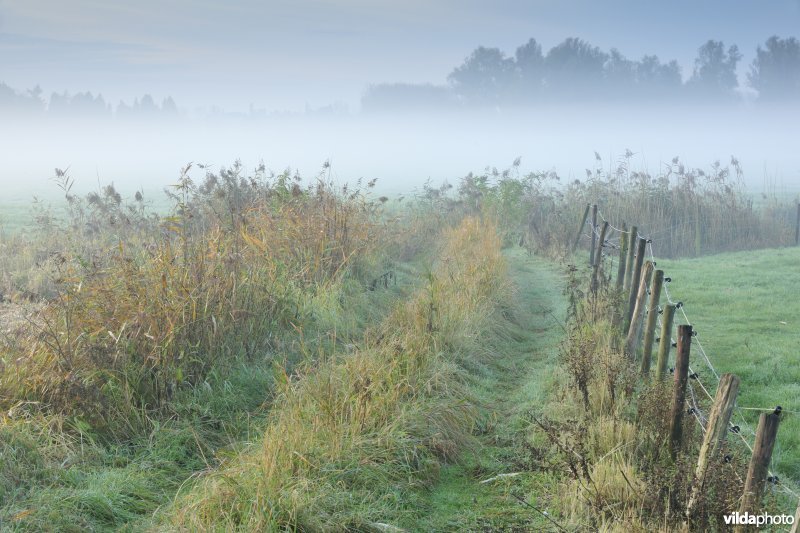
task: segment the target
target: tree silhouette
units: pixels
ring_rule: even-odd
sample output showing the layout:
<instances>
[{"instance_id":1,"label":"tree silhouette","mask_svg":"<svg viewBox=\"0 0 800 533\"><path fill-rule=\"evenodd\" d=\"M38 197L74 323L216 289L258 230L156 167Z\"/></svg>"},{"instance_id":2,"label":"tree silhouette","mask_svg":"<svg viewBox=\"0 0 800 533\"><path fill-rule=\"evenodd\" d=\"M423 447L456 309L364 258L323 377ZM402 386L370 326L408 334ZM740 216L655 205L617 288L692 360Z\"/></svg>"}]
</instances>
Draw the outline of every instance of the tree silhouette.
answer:
<instances>
[{"instance_id":1,"label":"tree silhouette","mask_svg":"<svg viewBox=\"0 0 800 533\"><path fill-rule=\"evenodd\" d=\"M646 55L636 64L636 78L642 92L649 94L657 94L664 95L668 94L677 95L681 89L682 83L681 69L677 62L673 60L665 64L661 63L658 57L654 55Z\"/></svg>"},{"instance_id":2,"label":"tree silhouette","mask_svg":"<svg viewBox=\"0 0 800 533\"><path fill-rule=\"evenodd\" d=\"M545 59L546 72L545 83L546 90L550 93L559 96L580 95L585 97L597 93L598 89L603 86L604 74L604 66L609 56L598 48L592 46L579 38L569 38L564 41L549 51Z\"/></svg>"},{"instance_id":3,"label":"tree silhouette","mask_svg":"<svg viewBox=\"0 0 800 533\"><path fill-rule=\"evenodd\" d=\"M28 90L26 93L20 93L4 83L0 83L0 110L5 114L34 114L41 113L44 109L44 102L41 97L42 91L38 85L33 89Z\"/></svg>"},{"instance_id":4,"label":"tree silhouette","mask_svg":"<svg viewBox=\"0 0 800 533\"><path fill-rule=\"evenodd\" d=\"M467 58L464 63L449 74L448 79L456 93L472 103L485 104L495 104L504 97L514 77L515 69L514 61L506 56L497 48L479 47Z\"/></svg>"},{"instance_id":5,"label":"tree silhouette","mask_svg":"<svg viewBox=\"0 0 800 533\"><path fill-rule=\"evenodd\" d=\"M93 96L91 92L77 93L74 95L65 92L61 94L55 93L51 95L48 107L48 113L51 115L81 117L96 117L111 116L111 111L110 106L106 103L102 95Z\"/></svg>"},{"instance_id":6,"label":"tree silhouette","mask_svg":"<svg viewBox=\"0 0 800 533\"><path fill-rule=\"evenodd\" d=\"M794 37L783 39L773 35L765 42L765 48L758 46L756 53L756 57L752 63L748 79L751 86L759 92L759 100L770 101L795 99L800 99L800 42Z\"/></svg>"},{"instance_id":7,"label":"tree silhouette","mask_svg":"<svg viewBox=\"0 0 800 533\"><path fill-rule=\"evenodd\" d=\"M361 100L362 110L367 113L393 110L398 111L405 111L439 109L444 109L452 106L453 100L451 92L445 87L428 84L415 84L396 83L392 84L381 84L370 86L364 94Z\"/></svg>"},{"instance_id":8,"label":"tree silhouette","mask_svg":"<svg viewBox=\"0 0 800 533\"><path fill-rule=\"evenodd\" d=\"M517 48L514 59L516 76L514 96L516 100L525 102L533 101L541 91L543 81L545 74L545 60L542 51L541 45L532 37L527 43Z\"/></svg>"},{"instance_id":9,"label":"tree silhouette","mask_svg":"<svg viewBox=\"0 0 800 533\"><path fill-rule=\"evenodd\" d=\"M623 56L617 49L612 49L609 54L603 68L605 81L604 86L604 96L609 97L615 97L628 98L632 96L637 96L636 78L637 72L637 64Z\"/></svg>"},{"instance_id":10,"label":"tree silhouette","mask_svg":"<svg viewBox=\"0 0 800 533\"><path fill-rule=\"evenodd\" d=\"M694 94L700 98L731 99L735 96L735 90L738 86L738 81L736 73L736 66L742 57L736 45L730 46L726 52L723 41L709 40L698 49L698 55L695 61L694 72L688 83Z\"/></svg>"}]
</instances>

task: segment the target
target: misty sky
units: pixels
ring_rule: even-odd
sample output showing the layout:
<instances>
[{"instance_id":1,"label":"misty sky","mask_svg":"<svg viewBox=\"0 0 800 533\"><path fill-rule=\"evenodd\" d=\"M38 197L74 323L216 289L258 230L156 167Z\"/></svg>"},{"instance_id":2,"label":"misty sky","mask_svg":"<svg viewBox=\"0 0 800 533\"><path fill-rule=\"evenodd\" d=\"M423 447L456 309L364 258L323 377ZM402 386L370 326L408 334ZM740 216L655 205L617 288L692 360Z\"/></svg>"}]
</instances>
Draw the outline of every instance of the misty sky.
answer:
<instances>
[{"instance_id":1,"label":"misty sky","mask_svg":"<svg viewBox=\"0 0 800 533\"><path fill-rule=\"evenodd\" d=\"M47 95L65 90L101 92L113 104L150 93L158 100L171 94L185 110L215 104L230 110L246 110L251 103L257 108L298 110L340 102L355 108L367 84L393 81L445 83L446 75L478 45L496 46L509 53L533 36L547 49L569 36L580 37L605 50L615 47L630 58L656 53L662 60L677 59L688 77L697 47L710 38L738 45L745 56L739 72L745 73L757 45L773 34L784 36L800 34L800 0L680 0L667 2L575 0L440 0L436 1L328 0L215 1L163 0L0 0L0 81L20 89L41 85Z\"/></svg>"}]
</instances>

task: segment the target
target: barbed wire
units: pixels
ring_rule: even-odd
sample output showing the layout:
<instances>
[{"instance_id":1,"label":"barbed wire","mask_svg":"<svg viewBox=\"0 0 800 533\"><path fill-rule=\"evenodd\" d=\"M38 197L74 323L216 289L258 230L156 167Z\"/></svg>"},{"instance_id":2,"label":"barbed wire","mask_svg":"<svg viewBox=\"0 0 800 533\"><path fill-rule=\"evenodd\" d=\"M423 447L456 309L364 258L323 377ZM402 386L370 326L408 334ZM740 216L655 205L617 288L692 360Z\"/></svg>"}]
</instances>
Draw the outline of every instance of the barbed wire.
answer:
<instances>
[{"instance_id":1,"label":"barbed wire","mask_svg":"<svg viewBox=\"0 0 800 533\"><path fill-rule=\"evenodd\" d=\"M743 425L749 435L756 436L743 414L742 410L775 411L777 408L744 408L734 405L741 422L742 426L738 426L729 421L729 432L733 433L738 436L752 455L753 448L741 430ZM686 403L689 407L689 412L694 416L701 428L704 436L706 432L705 424L707 419L703 414L696 397L691 381L687 384L690 394L691 402L687 398ZM692 343L697 346L708 368L712 372L718 383L721 379L702 343L698 337L698 332L694 330ZM680 224L669 228L652 233L648 236L637 230L637 237L645 239L650 259L655 267L656 263L652 236L680 227ZM693 324L686 311L683 302L674 300L667 287L669 281L668 277L662 287L665 295L670 305L676 305L687 324ZM692 380L696 381L699 386L709 400L713 403L714 399L707 388L702 382L700 375L689 366L689 370ZM612 225L598 209L598 215L603 222L608 223L608 227L620 234L629 232ZM779 484L784 492L800 500L800 495L784 483ZM768 468L768 474L774 484L778 484L778 477ZM594 234L600 237L597 226L589 222ZM656 320L660 329L663 325L659 315ZM645 303L645 310L649 312L649 303ZM675 346L675 340L670 336L671 343ZM647 290L650 295L651 288L648 283ZM601 246L605 245L608 239L605 239ZM785 411L781 412L795 413L795 411ZM611 245L617 249L621 247ZM741 482L741 477L737 474Z\"/></svg>"}]
</instances>

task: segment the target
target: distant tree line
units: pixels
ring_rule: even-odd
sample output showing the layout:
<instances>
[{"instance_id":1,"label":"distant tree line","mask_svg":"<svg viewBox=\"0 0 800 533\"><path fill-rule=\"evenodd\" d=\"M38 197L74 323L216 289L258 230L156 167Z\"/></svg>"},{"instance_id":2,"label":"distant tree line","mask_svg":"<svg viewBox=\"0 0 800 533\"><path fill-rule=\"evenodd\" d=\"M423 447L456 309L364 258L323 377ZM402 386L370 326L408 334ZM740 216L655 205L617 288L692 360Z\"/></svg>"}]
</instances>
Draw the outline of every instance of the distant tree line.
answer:
<instances>
[{"instance_id":1,"label":"distant tree line","mask_svg":"<svg viewBox=\"0 0 800 533\"><path fill-rule=\"evenodd\" d=\"M44 99L42 90L39 86L23 92L16 90L4 83L0 83L0 113L4 115L36 115L58 117L108 118L114 116L125 118L169 117L178 115L178 108L172 97L164 98L160 105L147 93L141 99L136 98L132 104L127 104L121 100L115 109L101 94L94 95L90 92L80 92L73 94L65 93L52 93L48 101Z\"/></svg>"},{"instance_id":2,"label":"distant tree line","mask_svg":"<svg viewBox=\"0 0 800 533\"><path fill-rule=\"evenodd\" d=\"M655 55L646 55L638 60L628 59L614 48L606 52L578 38L568 38L545 53L539 43L533 38L518 48L512 58L497 48L478 47L447 76L448 84L440 86L397 83L371 86L362 97L362 107L366 112L371 110L473 105L532 105L557 101L661 101L733 102L743 97L736 70L742 56L736 45L727 46L721 41L709 40L698 49L692 72L684 82L680 65L674 60L664 63ZM747 76L747 85L756 91L758 101L800 101L800 43L795 37L783 38L773 36L757 48Z\"/></svg>"}]
</instances>

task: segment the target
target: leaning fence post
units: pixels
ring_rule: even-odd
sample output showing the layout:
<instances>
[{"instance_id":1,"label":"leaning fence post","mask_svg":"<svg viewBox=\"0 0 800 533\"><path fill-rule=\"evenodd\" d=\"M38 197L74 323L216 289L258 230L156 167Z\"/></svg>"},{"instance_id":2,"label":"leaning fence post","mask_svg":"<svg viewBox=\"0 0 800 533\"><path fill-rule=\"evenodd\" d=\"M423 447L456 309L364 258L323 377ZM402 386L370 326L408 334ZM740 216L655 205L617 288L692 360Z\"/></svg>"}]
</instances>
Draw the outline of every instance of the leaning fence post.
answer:
<instances>
[{"instance_id":1,"label":"leaning fence post","mask_svg":"<svg viewBox=\"0 0 800 533\"><path fill-rule=\"evenodd\" d=\"M726 373L721 378L709 416L703 441L700 451L691 496L687 505L686 514L687 519L691 519L695 507L704 488L709 462L718 452L726 437L731 416L739 389L740 379L734 374Z\"/></svg>"},{"instance_id":2,"label":"leaning fence post","mask_svg":"<svg viewBox=\"0 0 800 533\"><path fill-rule=\"evenodd\" d=\"M628 301L626 309L624 325L624 333L628 330L633 313L639 286L644 258L645 253L646 241L644 238L638 238L637 253L634 264Z\"/></svg>"},{"instance_id":3,"label":"leaning fence post","mask_svg":"<svg viewBox=\"0 0 800 533\"><path fill-rule=\"evenodd\" d=\"M663 380L666 374L669 356L672 340L672 329L676 308L676 304L669 304L664 307L663 314L662 325L655 379L659 381Z\"/></svg>"},{"instance_id":4,"label":"leaning fence post","mask_svg":"<svg viewBox=\"0 0 800 533\"><path fill-rule=\"evenodd\" d=\"M632 226L628 234L627 243L628 248L627 253L626 266L623 289L623 294L628 294L630 289L636 246L638 235L637 226Z\"/></svg>"},{"instance_id":5,"label":"leaning fence post","mask_svg":"<svg viewBox=\"0 0 800 533\"><path fill-rule=\"evenodd\" d=\"M590 289L593 294L597 292L599 281L598 282L600 268L602 260L602 252L605 240L605 237L609 226L609 222L604 222L600 234L599 245L594 260Z\"/></svg>"},{"instance_id":6,"label":"leaning fence post","mask_svg":"<svg viewBox=\"0 0 800 533\"><path fill-rule=\"evenodd\" d=\"M647 321L645 327L643 354L641 366L641 372L644 376L648 375L650 370L655 330L657 324L658 308L664 277L664 270L656 270L653 277L653 281L650 290L650 300L649 298Z\"/></svg>"},{"instance_id":7,"label":"leaning fence post","mask_svg":"<svg viewBox=\"0 0 800 533\"><path fill-rule=\"evenodd\" d=\"M617 292L621 292L624 282L628 241L628 237L625 224L623 221L622 228L622 232L620 238L619 258L616 282L616 288Z\"/></svg>"},{"instance_id":8,"label":"leaning fence post","mask_svg":"<svg viewBox=\"0 0 800 533\"><path fill-rule=\"evenodd\" d=\"M689 360L692 332L692 325L679 325L678 334L675 371L672 400L670 419L670 452L673 459L677 457L678 452L682 445L682 423L685 410L685 395L688 378Z\"/></svg>"},{"instance_id":9,"label":"leaning fence post","mask_svg":"<svg viewBox=\"0 0 800 533\"><path fill-rule=\"evenodd\" d=\"M570 251L574 252L578 244L588 217L590 206L591 205L587 204L583 215L582 220L580 225L574 242Z\"/></svg>"},{"instance_id":10,"label":"leaning fence post","mask_svg":"<svg viewBox=\"0 0 800 533\"><path fill-rule=\"evenodd\" d=\"M591 240L591 244L589 262L590 265L594 265L596 243L597 237L596 233L597 223L597 205L593 203L592 208L592 223Z\"/></svg>"},{"instance_id":11,"label":"leaning fence post","mask_svg":"<svg viewBox=\"0 0 800 533\"><path fill-rule=\"evenodd\" d=\"M752 515L758 513L761 505L761 499L765 484L779 425L781 408L779 407L772 413L762 413L760 417L751 459L748 469L740 510L742 514L746 512Z\"/></svg>"},{"instance_id":12,"label":"leaning fence post","mask_svg":"<svg viewBox=\"0 0 800 533\"><path fill-rule=\"evenodd\" d=\"M649 284L653 269L653 263L647 260L640 276L640 281L635 300L634 308L626 338L625 349L626 356L631 359L635 359L636 351L641 333L641 328L644 316L644 310L647 293L647 288Z\"/></svg>"}]
</instances>

